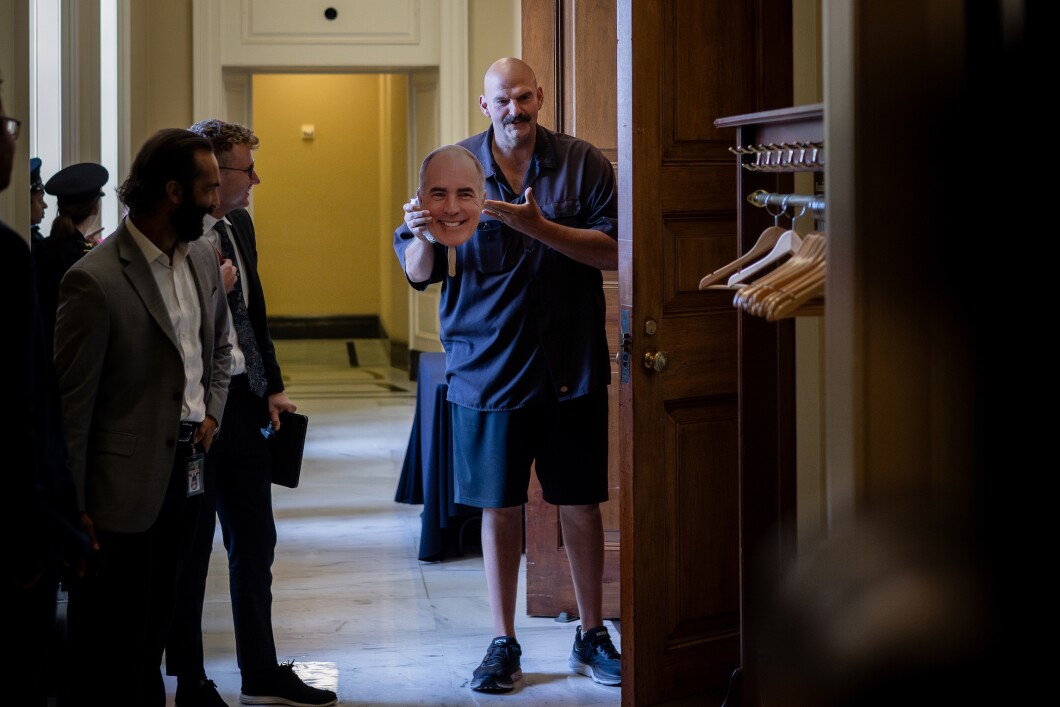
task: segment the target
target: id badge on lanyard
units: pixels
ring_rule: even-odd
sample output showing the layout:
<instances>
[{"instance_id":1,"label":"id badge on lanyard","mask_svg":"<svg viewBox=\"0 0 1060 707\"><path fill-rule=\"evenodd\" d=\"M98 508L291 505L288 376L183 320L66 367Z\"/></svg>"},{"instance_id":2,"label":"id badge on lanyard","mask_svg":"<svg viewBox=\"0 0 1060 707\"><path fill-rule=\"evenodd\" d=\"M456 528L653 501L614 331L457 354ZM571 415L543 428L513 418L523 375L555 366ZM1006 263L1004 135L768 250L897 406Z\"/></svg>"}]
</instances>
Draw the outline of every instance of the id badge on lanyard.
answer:
<instances>
[{"instance_id":1,"label":"id badge on lanyard","mask_svg":"<svg viewBox=\"0 0 1060 707\"><path fill-rule=\"evenodd\" d=\"M192 497L203 493L205 489L204 482L204 470L205 454L202 452L196 452L194 443L192 443L192 453L187 457L186 464L186 497Z\"/></svg>"}]
</instances>

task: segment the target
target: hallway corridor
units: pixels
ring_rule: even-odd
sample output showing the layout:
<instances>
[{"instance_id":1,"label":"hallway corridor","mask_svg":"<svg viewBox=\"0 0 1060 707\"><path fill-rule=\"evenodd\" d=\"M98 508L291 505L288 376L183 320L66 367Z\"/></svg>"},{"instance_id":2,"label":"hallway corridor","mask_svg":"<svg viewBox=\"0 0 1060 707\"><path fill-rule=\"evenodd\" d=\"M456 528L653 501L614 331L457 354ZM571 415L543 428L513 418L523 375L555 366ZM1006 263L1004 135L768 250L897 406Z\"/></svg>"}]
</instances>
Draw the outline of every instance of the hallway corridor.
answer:
<instances>
[{"instance_id":1,"label":"hallway corridor","mask_svg":"<svg viewBox=\"0 0 1060 707\"><path fill-rule=\"evenodd\" d=\"M621 689L601 686L567 669L576 624L525 616L525 556L520 583L515 625L523 650L524 679L508 696L483 695L466 687L492 636L481 556L476 540L465 557L424 564L417 559L421 507L393 502L415 407L415 386L402 370L390 368L381 341L354 341L358 367L351 367L346 340L283 340L275 342L290 397L310 420L300 486L294 490L273 486L279 540L274 568L274 626L279 660L295 660L297 672L311 684L336 690L342 705L450 705L515 703L533 705L618 705ZM225 554L217 529L203 620L207 673L230 706L238 705L240 682L235 656ZM166 677L168 704L172 705L176 679ZM619 644L617 627L608 622L613 635Z\"/></svg>"}]
</instances>

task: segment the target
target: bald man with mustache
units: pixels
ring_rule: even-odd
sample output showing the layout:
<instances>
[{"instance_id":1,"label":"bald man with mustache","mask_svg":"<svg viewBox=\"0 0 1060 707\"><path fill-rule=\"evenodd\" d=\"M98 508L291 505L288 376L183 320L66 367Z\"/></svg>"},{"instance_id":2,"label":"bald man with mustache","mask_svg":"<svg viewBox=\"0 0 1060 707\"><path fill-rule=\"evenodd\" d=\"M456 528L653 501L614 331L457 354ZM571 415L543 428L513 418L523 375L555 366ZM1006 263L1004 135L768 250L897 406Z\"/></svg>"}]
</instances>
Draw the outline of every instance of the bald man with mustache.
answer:
<instances>
[{"instance_id":1,"label":"bald man with mustache","mask_svg":"<svg viewBox=\"0 0 1060 707\"><path fill-rule=\"evenodd\" d=\"M480 222L467 243L447 247L431 234L446 227L433 221L428 205L414 200L405 205L405 224L394 233L395 249L412 287L422 290L435 281L442 283L440 310L441 337L447 356L448 399L452 405L456 502L483 509L482 545L494 636L470 684L472 690L495 693L509 692L521 676L521 647L516 638L514 620L530 468L533 463L546 501L558 506L581 618L568 661L569 668L607 686L621 684L621 662L602 617L603 532L599 504L607 499L608 388L610 375L601 269L617 269L617 211L614 173L610 163L591 143L541 127L537 122L544 96L531 67L516 58L495 61L486 73L479 108L492 124L486 131L460 142L483 166L486 196Z\"/></svg>"}]
</instances>

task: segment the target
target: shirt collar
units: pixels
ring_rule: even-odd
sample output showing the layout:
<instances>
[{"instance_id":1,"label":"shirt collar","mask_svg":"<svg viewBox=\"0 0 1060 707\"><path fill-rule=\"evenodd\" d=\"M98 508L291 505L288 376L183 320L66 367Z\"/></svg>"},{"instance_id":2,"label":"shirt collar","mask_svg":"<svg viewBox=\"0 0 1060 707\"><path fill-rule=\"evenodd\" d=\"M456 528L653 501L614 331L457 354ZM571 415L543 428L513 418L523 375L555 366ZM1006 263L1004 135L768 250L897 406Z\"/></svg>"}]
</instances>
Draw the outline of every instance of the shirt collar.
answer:
<instances>
[{"instance_id":1,"label":"shirt collar","mask_svg":"<svg viewBox=\"0 0 1060 707\"><path fill-rule=\"evenodd\" d=\"M189 245L186 241L177 241L171 263L167 255L162 251L145 235L137 228L132 219L127 217L124 221L129 232L149 263L158 260L167 267L174 267L180 264L186 257Z\"/></svg>"},{"instance_id":2,"label":"shirt collar","mask_svg":"<svg viewBox=\"0 0 1060 707\"><path fill-rule=\"evenodd\" d=\"M210 214L205 214L203 221L203 234L206 235L210 233L217 222L221 221L230 226L231 223L226 215L219 219L215 218Z\"/></svg>"},{"instance_id":3,"label":"shirt collar","mask_svg":"<svg viewBox=\"0 0 1060 707\"><path fill-rule=\"evenodd\" d=\"M551 131L537 124L534 157L538 164L539 168L556 168L556 152ZM497 171L497 166L492 154L492 145L494 137L494 128L492 123L486 133L485 138L479 147L477 157L482 165L487 179L494 177Z\"/></svg>"}]
</instances>

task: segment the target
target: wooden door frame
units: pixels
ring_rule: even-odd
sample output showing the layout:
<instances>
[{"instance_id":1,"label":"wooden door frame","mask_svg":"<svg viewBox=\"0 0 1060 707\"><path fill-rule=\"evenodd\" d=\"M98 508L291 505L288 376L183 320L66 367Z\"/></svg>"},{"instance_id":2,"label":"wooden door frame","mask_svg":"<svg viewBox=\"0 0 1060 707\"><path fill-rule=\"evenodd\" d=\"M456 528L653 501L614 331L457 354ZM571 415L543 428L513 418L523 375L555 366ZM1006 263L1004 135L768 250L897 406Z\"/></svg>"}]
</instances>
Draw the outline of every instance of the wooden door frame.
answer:
<instances>
[{"instance_id":1,"label":"wooden door frame","mask_svg":"<svg viewBox=\"0 0 1060 707\"><path fill-rule=\"evenodd\" d=\"M793 328L735 317L738 340L738 463L740 479L740 538L741 580L749 580L740 587L739 656L733 663L749 670L742 681L730 683L728 695L700 694L703 705L724 700L726 705L755 704L758 695L754 667L755 644L753 598L769 592L766 582L745 571L745 562L762 553L775 570L779 558L792 551L795 535L790 516L782 518L794 498L794 409ZM638 238L655 237L667 188L637 174L654 173L650 164L639 169L629 161L634 154L651 163L675 164L685 160L732 165L731 209L740 213L743 194L738 194L739 167L729 154L714 155L713 146L700 155L671 131L675 129L645 95L664 83L651 57L655 46L663 57L669 43L659 14L679 11L675 6L650 11L631 0L619 0L619 110L620 260L623 274L631 269ZM670 689L643 665L679 659L667 652L683 650L676 637L640 639L646 619L650 627L660 620L653 608L659 599L637 588L650 585L649 576L658 569L650 557L667 539L637 537L660 525L656 490L645 486L641 466L656 463L637 448L639 438L627 433L642 419L660 435L662 423L643 410L644 400L633 400L632 384L621 387L622 545L624 704L652 704L661 699L680 699L704 690L691 682L680 689ZM754 111L790 106L792 98L792 4L763 0L742 6L755 30L745 39L752 47L748 59L753 65L741 67L752 80L746 85ZM622 307L634 315L632 357L635 368L647 347L639 323L658 312L634 310L633 278L621 277L619 289ZM717 642L713 656L726 650L720 635L703 632L687 636L688 641ZM636 652L642 644L649 650L668 653L668 658L653 654L645 661ZM704 203L717 200L708 190L723 187L703 181ZM664 190L654 202L647 198L652 188ZM739 243L740 253L750 244Z\"/></svg>"},{"instance_id":2,"label":"wooden door frame","mask_svg":"<svg viewBox=\"0 0 1060 707\"><path fill-rule=\"evenodd\" d=\"M522 0L523 58L534 70L544 94L544 104L538 116L539 123L546 128L587 139L584 130L596 130L597 138L588 140L615 164L617 149L601 140L599 133L608 133L614 129L590 110L577 113L586 83L580 89L577 75L580 61L600 60L587 51L601 42L613 41L614 33L606 31L606 26L614 23L605 19L614 2L575 3L568 0ZM578 610L560 525L558 508L544 501L537 478L532 475L526 508L527 614L538 616L577 615ZM609 388L609 501L601 505L605 526L604 533L603 618L615 621L620 617L620 531L607 525L617 519L618 487L617 395L618 373L613 359L618 347L617 271L604 271L603 286L606 303L606 329L612 368L612 384ZM605 101L614 96L597 81L592 89Z\"/></svg>"}]
</instances>

